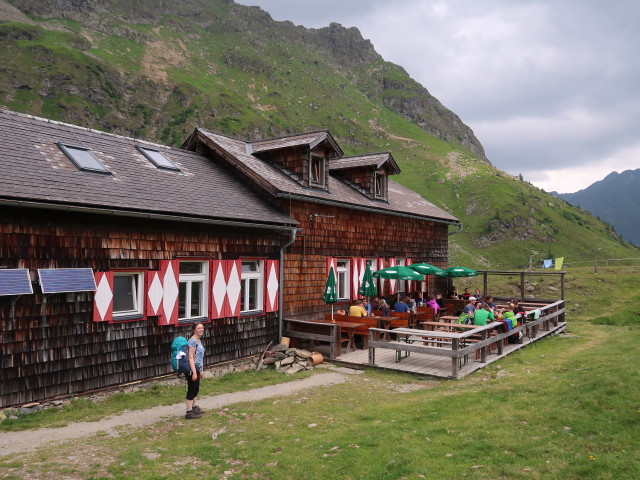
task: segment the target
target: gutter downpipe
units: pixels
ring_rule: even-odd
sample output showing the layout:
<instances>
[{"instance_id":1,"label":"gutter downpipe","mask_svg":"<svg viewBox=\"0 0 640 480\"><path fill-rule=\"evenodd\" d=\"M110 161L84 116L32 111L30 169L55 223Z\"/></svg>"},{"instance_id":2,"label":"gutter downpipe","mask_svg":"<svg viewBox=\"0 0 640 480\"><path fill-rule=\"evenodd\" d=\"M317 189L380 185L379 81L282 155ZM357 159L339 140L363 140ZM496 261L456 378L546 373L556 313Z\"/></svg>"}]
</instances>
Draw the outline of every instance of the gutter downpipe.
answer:
<instances>
[{"instance_id":1,"label":"gutter downpipe","mask_svg":"<svg viewBox=\"0 0 640 480\"><path fill-rule=\"evenodd\" d=\"M296 228L291 228L291 239L285 244L280 248L279 257L279 280L278 317L278 342L282 336L283 326L283 304L284 282L284 250L289 246L295 242L298 230L303 230Z\"/></svg>"},{"instance_id":2,"label":"gutter downpipe","mask_svg":"<svg viewBox=\"0 0 640 480\"><path fill-rule=\"evenodd\" d=\"M457 231L453 231L448 233L448 236L451 236L455 234L461 233L463 228L463 224L461 223L456 226L458 226L458 230Z\"/></svg>"}]
</instances>

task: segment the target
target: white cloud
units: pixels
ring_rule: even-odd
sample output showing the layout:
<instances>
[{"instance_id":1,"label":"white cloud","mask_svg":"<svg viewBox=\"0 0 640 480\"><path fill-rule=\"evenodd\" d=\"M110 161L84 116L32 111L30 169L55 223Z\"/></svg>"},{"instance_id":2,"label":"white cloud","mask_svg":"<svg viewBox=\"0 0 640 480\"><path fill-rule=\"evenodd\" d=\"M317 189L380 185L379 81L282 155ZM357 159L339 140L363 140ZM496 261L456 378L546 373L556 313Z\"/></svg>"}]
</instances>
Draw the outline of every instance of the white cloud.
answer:
<instances>
[{"instance_id":1,"label":"white cloud","mask_svg":"<svg viewBox=\"0 0 640 480\"><path fill-rule=\"evenodd\" d=\"M384 58L398 64L472 128L495 166L513 174L523 173L524 177L548 190L558 189L550 185L567 185L554 179L570 178L576 190L587 186L583 182L601 179L613 170L640 168L640 157L636 148L640 118L640 57L636 52L640 37L637 21L640 16L640 2L629 0L606 2L595 0L484 0L480 2L472 0L268 0L241 1L260 5L278 19L286 19L311 27L327 26L332 21L358 28Z\"/></svg>"}]
</instances>

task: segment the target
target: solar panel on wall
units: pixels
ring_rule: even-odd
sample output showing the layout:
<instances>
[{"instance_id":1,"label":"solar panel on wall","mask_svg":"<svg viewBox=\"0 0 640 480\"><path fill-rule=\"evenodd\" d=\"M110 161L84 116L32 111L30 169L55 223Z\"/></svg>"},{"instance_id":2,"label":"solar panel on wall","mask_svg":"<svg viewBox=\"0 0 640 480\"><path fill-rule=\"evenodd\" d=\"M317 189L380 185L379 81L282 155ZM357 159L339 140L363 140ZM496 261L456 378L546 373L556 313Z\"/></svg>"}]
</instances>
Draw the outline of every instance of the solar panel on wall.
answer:
<instances>
[{"instance_id":1,"label":"solar panel on wall","mask_svg":"<svg viewBox=\"0 0 640 480\"><path fill-rule=\"evenodd\" d=\"M28 269L0 269L0 296L11 295L32 294L33 292Z\"/></svg>"},{"instance_id":2,"label":"solar panel on wall","mask_svg":"<svg viewBox=\"0 0 640 480\"><path fill-rule=\"evenodd\" d=\"M59 269L38 269L39 278L43 294L54 293L78 292L87 291L96 291L96 286L92 268L63 268Z\"/></svg>"}]
</instances>

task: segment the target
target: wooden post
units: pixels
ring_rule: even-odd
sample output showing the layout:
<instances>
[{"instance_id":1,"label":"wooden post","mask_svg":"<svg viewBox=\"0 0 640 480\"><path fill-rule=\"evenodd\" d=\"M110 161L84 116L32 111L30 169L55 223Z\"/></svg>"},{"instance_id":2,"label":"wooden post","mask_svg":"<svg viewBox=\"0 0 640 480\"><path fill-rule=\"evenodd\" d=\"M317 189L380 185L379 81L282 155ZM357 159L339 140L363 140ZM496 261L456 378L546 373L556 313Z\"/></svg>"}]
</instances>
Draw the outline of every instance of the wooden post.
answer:
<instances>
[{"instance_id":1,"label":"wooden post","mask_svg":"<svg viewBox=\"0 0 640 480\"><path fill-rule=\"evenodd\" d=\"M481 360L480 358L481 363L486 363L487 359L487 354L488 348L485 344L485 346L481 347ZM487 336L488 331L486 329L481 332L481 341L482 341L486 340L488 335Z\"/></svg>"},{"instance_id":2,"label":"wooden post","mask_svg":"<svg viewBox=\"0 0 640 480\"><path fill-rule=\"evenodd\" d=\"M457 355L452 357L452 377L454 378L458 378L459 376L459 358ZM456 352L458 352L459 348L459 339L457 338L452 338L452 350Z\"/></svg>"}]
</instances>

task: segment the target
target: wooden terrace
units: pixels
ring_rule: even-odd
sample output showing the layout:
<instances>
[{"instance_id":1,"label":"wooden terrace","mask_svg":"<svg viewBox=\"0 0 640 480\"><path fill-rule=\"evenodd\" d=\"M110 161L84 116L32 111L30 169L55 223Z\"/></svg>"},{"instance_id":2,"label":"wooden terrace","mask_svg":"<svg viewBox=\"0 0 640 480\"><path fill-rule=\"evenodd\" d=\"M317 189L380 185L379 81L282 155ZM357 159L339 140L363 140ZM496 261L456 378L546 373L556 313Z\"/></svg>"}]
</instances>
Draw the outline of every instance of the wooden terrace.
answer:
<instances>
[{"instance_id":1,"label":"wooden terrace","mask_svg":"<svg viewBox=\"0 0 640 480\"><path fill-rule=\"evenodd\" d=\"M502 322L493 322L485 326L460 325L441 322L421 322L423 329L402 327L389 330L378 328L369 328L368 348L342 352L333 345L334 361L345 366L358 367L362 366L393 370L443 378L461 378L545 337L563 332L566 328L564 299L551 303L537 302L521 303L528 312L525 323L509 331L503 331ZM313 348L324 353L327 347L323 345Z\"/></svg>"}]
</instances>

